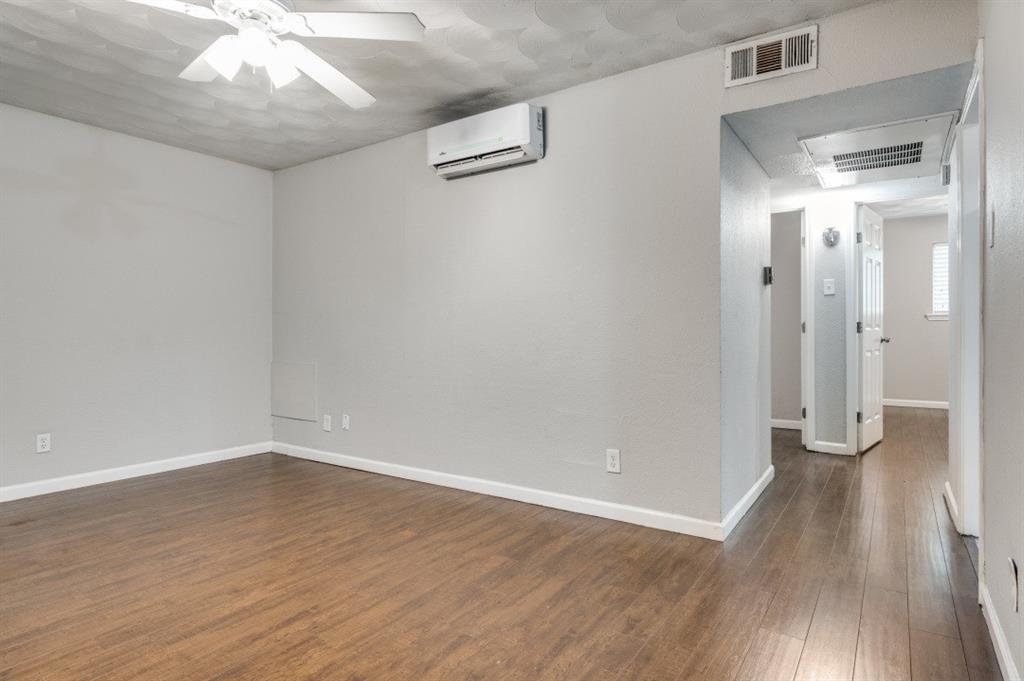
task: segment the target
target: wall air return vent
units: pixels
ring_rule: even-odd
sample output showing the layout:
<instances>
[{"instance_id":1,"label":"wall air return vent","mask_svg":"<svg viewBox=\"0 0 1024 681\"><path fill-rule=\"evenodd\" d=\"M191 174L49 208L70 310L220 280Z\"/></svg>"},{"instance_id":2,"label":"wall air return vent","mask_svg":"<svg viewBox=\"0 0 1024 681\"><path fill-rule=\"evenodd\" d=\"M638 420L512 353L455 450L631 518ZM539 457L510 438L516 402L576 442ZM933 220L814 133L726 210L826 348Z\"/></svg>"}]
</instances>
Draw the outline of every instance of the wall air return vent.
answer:
<instances>
[{"instance_id":1,"label":"wall air return vent","mask_svg":"<svg viewBox=\"0 0 1024 681\"><path fill-rule=\"evenodd\" d=\"M730 87L788 74L817 68L818 58L817 54L818 32L817 24L795 30L747 41L726 47L725 58L725 86Z\"/></svg>"},{"instance_id":2,"label":"wall air return vent","mask_svg":"<svg viewBox=\"0 0 1024 681\"><path fill-rule=\"evenodd\" d=\"M940 114L802 139L798 140L811 163L822 187L828 188L888 180L927 177L941 178L944 164L948 159L957 112L949 112Z\"/></svg>"}]
</instances>

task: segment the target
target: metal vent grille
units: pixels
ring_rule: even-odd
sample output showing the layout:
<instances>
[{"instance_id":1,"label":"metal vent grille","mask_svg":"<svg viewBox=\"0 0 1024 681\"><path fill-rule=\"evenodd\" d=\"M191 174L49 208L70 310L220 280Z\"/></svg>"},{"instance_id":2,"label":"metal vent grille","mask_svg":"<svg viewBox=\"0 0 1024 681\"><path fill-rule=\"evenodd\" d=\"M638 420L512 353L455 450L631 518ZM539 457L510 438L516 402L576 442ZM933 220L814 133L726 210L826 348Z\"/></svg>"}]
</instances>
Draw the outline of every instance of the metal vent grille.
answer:
<instances>
[{"instance_id":1,"label":"metal vent grille","mask_svg":"<svg viewBox=\"0 0 1024 681\"><path fill-rule=\"evenodd\" d=\"M749 47L740 50L734 51L731 56L731 76L732 80L749 77L754 74L753 70L754 60L754 47Z\"/></svg>"},{"instance_id":2,"label":"metal vent grille","mask_svg":"<svg viewBox=\"0 0 1024 681\"><path fill-rule=\"evenodd\" d=\"M760 74L778 71L783 68L783 63L782 59L783 49L782 41L778 40L770 43L766 43L758 45L756 51L756 73Z\"/></svg>"},{"instance_id":3,"label":"metal vent grille","mask_svg":"<svg viewBox=\"0 0 1024 681\"><path fill-rule=\"evenodd\" d=\"M818 36L818 25L812 25L777 34L749 40L743 43L725 47L724 82L726 88L817 68L818 60L817 50Z\"/></svg>"},{"instance_id":4,"label":"metal vent grille","mask_svg":"<svg viewBox=\"0 0 1024 681\"><path fill-rule=\"evenodd\" d=\"M923 141L915 142L835 155L833 158L836 171L840 173L855 172L906 165L920 162L922 158Z\"/></svg>"},{"instance_id":5,"label":"metal vent grille","mask_svg":"<svg viewBox=\"0 0 1024 681\"><path fill-rule=\"evenodd\" d=\"M812 43L810 33L804 33L786 39L785 44L785 67L788 68L805 65L810 63L812 59Z\"/></svg>"}]
</instances>

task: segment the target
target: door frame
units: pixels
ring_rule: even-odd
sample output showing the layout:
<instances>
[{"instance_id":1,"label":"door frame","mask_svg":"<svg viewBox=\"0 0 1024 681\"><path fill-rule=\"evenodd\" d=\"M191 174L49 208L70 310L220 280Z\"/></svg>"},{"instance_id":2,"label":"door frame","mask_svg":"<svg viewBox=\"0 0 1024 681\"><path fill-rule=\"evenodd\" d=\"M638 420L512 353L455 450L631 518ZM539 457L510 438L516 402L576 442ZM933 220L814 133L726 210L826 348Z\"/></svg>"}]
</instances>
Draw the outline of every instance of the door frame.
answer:
<instances>
[{"instance_id":1,"label":"door frame","mask_svg":"<svg viewBox=\"0 0 1024 681\"><path fill-rule=\"evenodd\" d=\"M800 215L800 308L801 329L800 340L800 358L801 378L800 382L801 424L801 444L806 448L808 441L808 426L811 413L808 398L811 393L808 387L808 358L809 348L813 346L810 340L812 326L809 321L808 298L807 288L808 284L807 230L806 207L801 207L799 211Z\"/></svg>"},{"instance_id":2,"label":"door frame","mask_svg":"<svg viewBox=\"0 0 1024 681\"><path fill-rule=\"evenodd\" d=\"M983 78L983 41L979 40L975 55L974 68L961 111L961 119L957 124L951 162L962 168L962 134L970 107L977 107L977 194L978 211L976 224L964 225L961 172L951 173L950 236L959 236L955 249L951 240L950 258L955 261L956 284L951 290L949 319L951 342L956 344L956 363L951 356L949 370L950 398L950 456L957 446L959 462L949 462L951 467L958 466L954 482L947 478L944 493L952 520L958 533L979 536L979 552L983 552L981 530L983 521L982 478L983 441L982 418L984 356L983 319L985 249L987 245L987 217L985 165L985 112ZM965 289L975 294L979 308L976 316L966 317L962 305ZM977 253L965 276L963 241L972 241ZM965 360L964 346L977 348L977 359L971 363Z\"/></svg>"}]
</instances>

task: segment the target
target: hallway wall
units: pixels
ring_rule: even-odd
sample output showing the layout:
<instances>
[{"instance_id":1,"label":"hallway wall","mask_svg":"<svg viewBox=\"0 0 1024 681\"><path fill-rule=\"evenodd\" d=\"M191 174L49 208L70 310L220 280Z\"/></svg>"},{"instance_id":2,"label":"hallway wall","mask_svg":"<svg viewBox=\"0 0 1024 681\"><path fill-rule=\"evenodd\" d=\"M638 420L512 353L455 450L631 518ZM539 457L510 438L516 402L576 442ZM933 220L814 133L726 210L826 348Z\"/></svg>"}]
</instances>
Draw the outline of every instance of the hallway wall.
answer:
<instances>
[{"instance_id":1,"label":"hallway wall","mask_svg":"<svg viewBox=\"0 0 1024 681\"><path fill-rule=\"evenodd\" d=\"M770 381L771 287L764 285L759 272L770 262L771 219L768 176L727 123L721 122L721 361L721 510L724 517L771 466L770 412L771 408Z\"/></svg>"},{"instance_id":2,"label":"hallway wall","mask_svg":"<svg viewBox=\"0 0 1024 681\"><path fill-rule=\"evenodd\" d=\"M1024 2L988 1L981 3L981 30L984 41L984 77L986 157L986 214L989 238L985 254L984 310L983 493L983 597L989 597L988 617L1001 628L1005 643L1004 674L1015 668L1017 675L1024 673L1024 603L1015 611L1013 597L1014 590L1008 559L1013 558L1024 574L1024 457L1021 450L1024 437L1024 353L1020 348L1024 332L1024 194L1021 189L1024 160L1024 87L1019 68L1024 61Z\"/></svg>"}]
</instances>

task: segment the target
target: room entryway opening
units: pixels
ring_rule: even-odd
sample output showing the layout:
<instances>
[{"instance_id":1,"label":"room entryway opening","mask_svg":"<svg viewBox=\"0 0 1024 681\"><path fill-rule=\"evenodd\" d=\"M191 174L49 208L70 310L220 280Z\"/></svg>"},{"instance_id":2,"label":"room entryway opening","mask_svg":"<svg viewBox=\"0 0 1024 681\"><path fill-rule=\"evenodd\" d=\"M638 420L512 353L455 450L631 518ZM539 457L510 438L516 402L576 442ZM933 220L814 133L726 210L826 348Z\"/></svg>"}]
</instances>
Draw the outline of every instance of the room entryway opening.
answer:
<instances>
[{"instance_id":1,"label":"room entryway opening","mask_svg":"<svg viewBox=\"0 0 1024 681\"><path fill-rule=\"evenodd\" d=\"M945 493L951 517L960 533L977 535L980 526L981 388L981 328L983 219L980 81L975 63L965 64L791 103L729 114L723 118L723 135L734 135L764 172L769 194L769 216L760 281L765 291L758 315L749 316L748 338L767 346L767 422L771 428L798 430L808 452L857 456L885 442L886 419L908 409L927 410L930 419L948 419L949 473ZM730 313L726 298L735 244L723 218L723 338ZM738 359L729 356L723 339L723 376ZM751 179L747 195L757 195L761 184Z\"/></svg>"}]
</instances>

